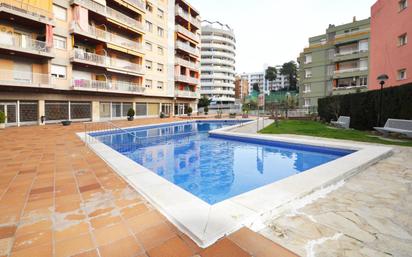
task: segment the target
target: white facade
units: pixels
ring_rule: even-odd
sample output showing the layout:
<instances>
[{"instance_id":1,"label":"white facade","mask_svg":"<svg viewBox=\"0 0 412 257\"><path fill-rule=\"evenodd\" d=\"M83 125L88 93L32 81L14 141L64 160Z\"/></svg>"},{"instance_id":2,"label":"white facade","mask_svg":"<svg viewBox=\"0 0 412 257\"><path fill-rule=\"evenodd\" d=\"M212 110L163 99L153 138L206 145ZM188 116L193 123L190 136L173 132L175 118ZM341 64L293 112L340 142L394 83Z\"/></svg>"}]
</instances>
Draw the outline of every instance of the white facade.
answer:
<instances>
[{"instance_id":1,"label":"white facade","mask_svg":"<svg viewBox=\"0 0 412 257\"><path fill-rule=\"evenodd\" d=\"M235 102L235 72L236 42L233 30L227 25L216 22L202 21L201 38L201 96L205 95L214 102L218 103L231 104Z\"/></svg>"},{"instance_id":2,"label":"white facade","mask_svg":"<svg viewBox=\"0 0 412 257\"><path fill-rule=\"evenodd\" d=\"M250 95L253 91L253 86L257 83L261 92L265 92L265 94L270 94L270 91L277 91L289 86L289 82L286 76L282 75L279 74L281 67L282 66L276 66L277 71L278 69L277 79L273 81L269 81L265 79L265 70L267 69L267 65L263 72L248 73L244 73L240 75L242 79L244 79L248 80L249 84L249 93Z\"/></svg>"}]
</instances>

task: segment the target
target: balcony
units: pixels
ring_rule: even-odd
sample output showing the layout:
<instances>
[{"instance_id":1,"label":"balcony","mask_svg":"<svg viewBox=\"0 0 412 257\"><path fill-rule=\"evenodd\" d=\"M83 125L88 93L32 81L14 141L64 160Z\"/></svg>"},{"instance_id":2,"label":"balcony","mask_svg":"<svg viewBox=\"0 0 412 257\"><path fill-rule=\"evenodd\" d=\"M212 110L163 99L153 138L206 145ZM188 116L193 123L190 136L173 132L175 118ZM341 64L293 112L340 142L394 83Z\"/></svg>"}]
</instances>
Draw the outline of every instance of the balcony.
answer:
<instances>
[{"instance_id":1,"label":"balcony","mask_svg":"<svg viewBox=\"0 0 412 257\"><path fill-rule=\"evenodd\" d=\"M52 52L52 47L48 47L44 41L35 40L27 36L23 36L18 34L0 32L0 48L8 50L14 52L19 52L28 54L52 58L55 56Z\"/></svg>"},{"instance_id":2,"label":"balcony","mask_svg":"<svg viewBox=\"0 0 412 257\"><path fill-rule=\"evenodd\" d=\"M195 56L199 57L200 55L200 51L196 48L193 47L188 44L184 43L180 41L177 41L176 44L176 49L179 49L184 51Z\"/></svg>"},{"instance_id":3,"label":"balcony","mask_svg":"<svg viewBox=\"0 0 412 257\"><path fill-rule=\"evenodd\" d=\"M353 36L359 34L365 34L370 32L370 28L366 28L366 29L357 30L342 34L337 35L335 36L335 40L343 39L349 36Z\"/></svg>"},{"instance_id":4,"label":"balcony","mask_svg":"<svg viewBox=\"0 0 412 257\"><path fill-rule=\"evenodd\" d=\"M104 92L114 93L133 94L140 94L138 95L144 94L145 88L138 84L129 82L105 81L101 81L82 79L72 79L72 89L75 90L85 91Z\"/></svg>"},{"instance_id":5,"label":"balcony","mask_svg":"<svg viewBox=\"0 0 412 257\"><path fill-rule=\"evenodd\" d=\"M5 86L29 87L40 88L53 88L51 81L51 77L47 74L35 73L1 69L0 72L0 85Z\"/></svg>"},{"instance_id":6,"label":"balcony","mask_svg":"<svg viewBox=\"0 0 412 257\"><path fill-rule=\"evenodd\" d=\"M181 6L176 5L175 10L175 14L178 15L198 28L202 27L201 26L201 22L200 19L196 18L195 18L192 16L187 12L180 7Z\"/></svg>"},{"instance_id":7,"label":"balcony","mask_svg":"<svg viewBox=\"0 0 412 257\"><path fill-rule=\"evenodd\" d=\"M192 32L180 25L176 25L176 31L195 41L198 42L200 42L200 38L199 35L196 34Z\"/></svg>"},{"instance_id":8,"label":"balcony","mask_svg":"<svg viewBox=\"0 0 412 257\"><path fill-rule=\"evenodd\" d=\"M200 96L198 92L189 91L179 90L175 90L175 95L176 97L193 98L199 98Z\"/></svg>"},{"instance_id":9,"label":"balcony","mask_svg":"<svg viewBox=\"0 0 412 257\"><path fill-rule=\"evenodd\" d=\"M145 2L141 0L117 0L119 3L119 1L122 2L122 1L127 3L132 6L135 7L139 8L141 11L146 12L145 6Z\"/></svg>"},{"instance_id":10,"label":"balcony","mask_svg":"<svg viewBox=\"0 0 412 257\"><path fill-rule=\"evenodd\" d=\"M356 72L367 71L368 69L368 67L356 67L358 68L343 69L334 71L334 75L337 75L345 73L351 73Z\"/></svg>"},{"instance_id":11,"label":"balcony","mask_svg":"<svg viewBox=\"0 0 412 257\"><path fill-rule=\"evenodd\" d=\"M200 64L198 63L188 61L178 57L176 57L175 60L176 64L186 67L193 70L198 71L200 67Z\"/></svg>"},{"instance_id":12,"label":"balcony","mask_svg":"<svg viewBox=\"0 0 412 257\"><path fill-rule=\"evenodd\" d=\"M70 58L74 61L86 64L98 66L107 68L109 71L113 69L119 71L119 70L134 74L139 76L143 74L142 66L139 64L133 63L126 60L119 59L93 53L89 53L79 49L74 49L72 53L72 57Z\"/></svg>"},{"instance_id":13,"label":"balcony","mask_svg":"<svg viewBox=\"0 0 412 257\"><path fill-rule=\"evenodd\" d=\"M175 81L183 82L186 83L196 85L200 84L199 83L199 79L193 77L182 75L175 75Z\"/></svg>"},{"instance_id":14,"label":"balcony","mask_svg":"<svg viewBox=\"0 0 412 257\"><path fill-rule=\"evenodd\" d=\"M137 29L143 30L143 24L142 22L132 18L120 12L109 7L106 7L106 13L108 17L114 20L116 20L120 22L124 25L128 27L131 27L132 30L134 30L134 28L139 28Z\"/></svg>"},{"instance_id":15,"label":"balcony","mask_svg":"<svg viewBox=\"0 0 412 257\"><path fill-rule=\"evenodd\" d=\"M364 58L368 57L368 50L365 50L353 49L351 50L346 50L342 52L336 53L334 56L334 61L337 62L345 61L350 60Z\"/></svg>"},{"instance_id":16,"label":"balcony","mask_svg":"<svg viewBox=\"0 0 412 257\"><path fill-rule=\"evenodd\" d=\"M142 45L139 41L134 41L125 37L115 34L93 26L88 25L87 29L83 28L82 29L78 23L73 21L72 26L72 32L86 36L110 44L110 43L121 47L127 48L134 51L141 51L142 49Z\"/></svg>"},{"instance_id":17,"label":"balcony","mask_svg":"<svg viewBox=\"0 0 412 257\"><path fill-rule=\"evenodd\" d=\"M213 89L211 90L201 90L201 94L216 95L214 96L219 95L231 95L231 96L235 95L235 91L233 90L227 90L217 89Z\"/></svg>"},{"instance_id":18,"label":"balcony","mask_svg":"<svg viewBox=\"0 0 412 257\"><path fill-rule=\"evenodd\" d=\"M24 2L16 0L0 0L0 12L6 12L18 16L25 18L42 23L49 24L54 24L53 19L53 14L45 10Z\"/></svg>"}]
</instances>

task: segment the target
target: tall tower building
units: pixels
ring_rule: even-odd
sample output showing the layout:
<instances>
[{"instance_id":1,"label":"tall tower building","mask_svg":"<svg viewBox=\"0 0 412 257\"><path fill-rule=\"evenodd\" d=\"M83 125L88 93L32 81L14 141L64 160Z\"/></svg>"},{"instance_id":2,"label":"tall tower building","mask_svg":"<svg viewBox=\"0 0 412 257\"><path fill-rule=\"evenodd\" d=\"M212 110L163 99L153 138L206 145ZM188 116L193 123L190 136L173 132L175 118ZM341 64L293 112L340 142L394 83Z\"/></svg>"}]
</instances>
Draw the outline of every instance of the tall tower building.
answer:
<instances>
[{"instance_id":1,"label":"tall tower building","mask_svg":"<svg viewBox=\"0 0 412 257\"><path fill-rule=\"evenodd\" d=\"M203 21L202 24L201 66L201 95L205 95L214 102L221 104L235 104L235 72L236 42L234 32L229 26L216 22Z\"/></svg>"}]
</instances>

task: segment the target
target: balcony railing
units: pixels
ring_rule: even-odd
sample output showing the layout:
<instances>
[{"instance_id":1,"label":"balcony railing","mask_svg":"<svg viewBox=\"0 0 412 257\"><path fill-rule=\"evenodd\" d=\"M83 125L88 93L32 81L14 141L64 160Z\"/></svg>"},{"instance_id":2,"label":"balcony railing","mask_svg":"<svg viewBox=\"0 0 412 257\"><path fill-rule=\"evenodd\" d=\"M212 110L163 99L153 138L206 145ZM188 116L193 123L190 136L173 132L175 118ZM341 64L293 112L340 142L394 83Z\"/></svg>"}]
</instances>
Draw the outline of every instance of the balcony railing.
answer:
<instances>
[{"instance_id":1,"label":"balcony railing","mask_svg":"<svg viewBox=\"0 0 412 257\"><path fill-rule=\"evenodd\" d=\"M176 31L180 32L181 33L189 38L196 40L198 42L200 41L200 37L196 34L192 32L180 25L176 25Z\"/></svg>"},{"instance_id":2,"label":"balcony railing","mask_svg":"<svg viewBox=\"0 0 412 257\"><path fill-rule=\"evenodd\" d=\"M46 42L42 41L35 40L27 36L18 35L18 34L0 32L0 46L17 48L25 50L42 52L43 53L50 53L51 51L51 47L46 46Z\"/></svg>"},{"instance_id":3,"label":"balcony railing","mask_svg":"<svg viewBox=\"0 0 412 257\"><path fill-rule=\"evenodd\" d=\"M134 83L129 82L109 81L102 81L82 79L73 79L72 81L72 85L73 89L81 90L100 91L118 92L135 93L143 93L145 89L141 85Z\"/></svg>"},{"instance_id":4,"label":"balcony railing","mask_svg":"<svg viewBox=\"0 0 412 257\"><path fill-rule=\"evenodd\" d=\"M197 27L200 27L201 25L201 21L197 18L195 18L192 16L187 12L180 7L181 6L176 5L176 14L177 14L184 18L191 23Z\"/></svg>"},{"instance_id":5,"label":"balcony railing","mask_svg":"<svg viewBox=\"0 0 412 257\"><path fill-rule=\"evenodd\" d=\"M189 91L179 90L175 90L175 95L179 97L186 97L197 98L199 97L199 93L197 92Z\"/></svg>"},{"instance_id":6,"label":"balcony railing","mask_svg":"<svg viewBox=\"0 0 412 257\"><path fill-rule=\"evenodd\" d=\"M92 63L99 66L104 66L110 68L121 69L139 73L143 72L142 71L142 66L139 64L133 63L126 60L108 57L109 56L100 55L93 53L89 53L79 49L74 49L73 53L73 57L74 59Z\"/></svg>"},{"instance_id":7,"label":"balcony railing","mask_svg":"<svg viewBox=\"0 0 412 257\"><path fill-rule=\"evenodd\" d=\"M41 87L51 87L51 78L52 77L47 74L35 73L19 71L11 70L7 70L1 69L0 72L0 83L2 84L18 86Z\"/></svg>"},{"instance_id":8,"label":"balcony railing","mask_svg":"<svg viewBox=\"0 0 412 257\"><path fill-rule=\"evenodd\" d=\"M83 27L82 29L78 23L73 21L72 25L72 29L77 30L81 32L108 43L112 43L117 45L135 50L140 50L142 49L142 45L139 41L134 41L125 37L112 33L96 27L88 25L87 29L86 31Z\"/></svg>"},{"instance_id":9,"label":"balcony railing","mask_svg":"<svg viewBox=\"0 0 412 257\"><path fill-rule=\"evenodd\" d=\"M127 25L132 27L136 27L140 29L143 29L143 25L142 22L132 18L120 12L109 7L106 7L106 10L107 16L111 18L119 21Z\"/></svg>"},{"instance_id":10,"label":"balcony railing","mask_svg":"<svg viewBox=\"0 0 412 257\"><path fill-rule=\"evenodd\" d=\"M361 50L357 49L354 49L350 50L346 50L342 52L336 53L335 56L336 57L344 56L349 55L361 53L365 53L369 51L367 50Z\"/></svg>"},{"instance_id":11,"label":"balcony railing","mask_svg":"<svg viewBox=\"0 0 412 257\"><path fill-rule=\"evenodd\" d=\"M16 0L1 0L0 3L0 7L6 8L10 10L20 12L20 13L29 15L33 16L37 18L43 18L49 21L53 21L53 14L44 9L39 8L28 3Z\"/></svg>"},{"instance_id":12,"label":"balcony railing","mask_svg":"<svg viewBox=\"0 0 412 257\"><path fill-rule=\"evenodd\" d=\"M355 72L363 71L367 71L368 69L368 67L359 67L357 68L343 69L334 71L335 76L336 75L344 73Z\"/></svg>"},{"instance_id":13,"label":"balcony railing","mask_svg":"<svg viewBox=\"0 0 412 257\"><path fill-rule=\"evenodd\" d=\"M179 65L195 70L198 70L200 68L200 64L198 63L188 61L181 58L176 57L178 58L176 58L176 63Z\"/></svg>"},{"instance_id":14,"label":"balcony railing","mask_svg":"<svg viewBox=\"0 0 412 257\"><path fill-rule=\"evenodd\" d=\"M182 75L175 75L175 80L177 81L184 82L190 84L199 84L199 79L193 77Z\"/></svg>"},{"instance_id":15,"label":"balcony railing","mask_svg":"<svg viewBox=\"0 0 412 257\"><path fill-rule=\"evenodd\" d=\"M178 41L176 43L176 47L179 49L183 50L194 55L199 56L200 56L200 51L196 48L192 47L188 44Z\"/></svg>"},{"instance_id":16,"label":"balcony railing","mask_svg":"<svg viewBox=\"0 0 412 257\"><path fill-rule=\"evenodd\" d=\"M133 5L135 5L142 10L145 10L145 6L144 1L140 0L124 0L127 2Z\"/></svg>"},{"instance_id":17,"label":"balcony railing","mask_svg":"<svg viewBox=\"0 0 412 257\"><path fill-rule=\"evenodd\" d=\"M367 29L356 30L346 33L337 35L336 34L335 39L345 38L343 37L354 35L360 33L365 33L370 31L370 28L365 28Z\"/></svg>"}]
</instances>

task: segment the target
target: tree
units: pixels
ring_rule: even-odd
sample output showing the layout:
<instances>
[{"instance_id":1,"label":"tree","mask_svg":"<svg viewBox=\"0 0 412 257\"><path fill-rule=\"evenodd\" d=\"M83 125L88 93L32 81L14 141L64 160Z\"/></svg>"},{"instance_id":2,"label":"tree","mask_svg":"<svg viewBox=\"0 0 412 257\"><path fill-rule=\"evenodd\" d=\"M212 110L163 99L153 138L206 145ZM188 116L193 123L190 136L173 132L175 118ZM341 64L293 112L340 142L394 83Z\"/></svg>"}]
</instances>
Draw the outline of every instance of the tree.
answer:
<instances>
[{"instance_id":1,"label":"tree","mask_svg":"<svg viewBox=\"0 0 412 257\"><path fill-rule=\"evenodd\" d=\"M199 98L198 107L201 108L208 107L210 104L212 100L208 98L208 97L204 95L200 100Z\"/></svg>"},{"instance_id":2,"label":"tree","mask_svg":"<svg viewBox=\"0 0 412 257\"><path fill-rule=\"evenodd\" d=\"M296 91L297 87L297 64L293 61L289 61L291 62L284 63L281 68L280 73L288 78L289 84L288 91Z\"/></svg>"},{"instance_id":3,"label":"tree","mask_svg":"<svg viewBox=\"0 0 412 257\"><path fill-rule=\"evenodd\" d=\"M258 83L254 83L253 86L253 91L255 91L259 93L260 93L259 83L258 85Z\"/></svg>"},{"instance_id":4,"label":"tree","mask_svg":"<svg viewBox=\"0 0 412 257\"><path fill-rule=\"evenodd\" d=\"M287 94L284 100L283 98L282 104L283 108L284 108L285 112L286 119L288 119L289 110L292 109L294 109L296 107L297 103L295 96L290 94L291 93L287 93Z\"/></svg>"},{"instance_id":5,"label":"tree","mask_svg":"<svg viewBox=\"0 0 412 257\"><path fill-rule=\"evenodd\" d=\"M270 66L266 69L265 74L265 79L271 82L275 81L277 78L278 71L277 71L276 67L272 67Z\"/></svg>"}]
</instances>

